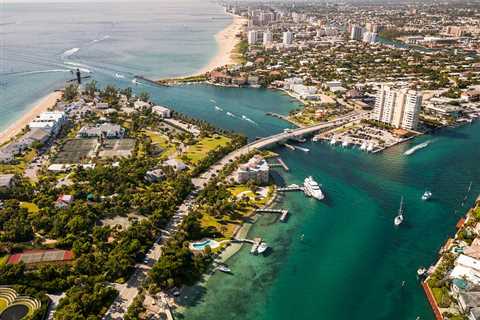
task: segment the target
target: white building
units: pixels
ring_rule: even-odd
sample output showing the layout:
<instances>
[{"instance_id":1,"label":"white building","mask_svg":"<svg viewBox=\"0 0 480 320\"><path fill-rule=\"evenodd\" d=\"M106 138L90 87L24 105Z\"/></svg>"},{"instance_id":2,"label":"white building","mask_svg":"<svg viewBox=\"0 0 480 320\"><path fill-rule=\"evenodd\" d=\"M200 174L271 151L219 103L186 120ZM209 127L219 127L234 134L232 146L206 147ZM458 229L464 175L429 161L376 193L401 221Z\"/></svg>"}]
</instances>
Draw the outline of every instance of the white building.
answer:
<instances>
[{"instance_id":1,"label":"white building","mask_svg":"<svg viewBox=\"0 0 480 320\"><path fill-rule=\"evenodd\" d=\"M293 42L293 33L291 31L287 31L283 33L283 44L286 45L291 45Z\"/></svg>"},{"instance_id":2,"label":"white building","mask_svg":"<svg viewBox=\"0 0 480 320\"><path fill-rule=\"evenodd\" d=\"M28 125L30 129L38 128L46 130L52 134L52 135L56 135L67 121L66 113L62 112L55 111L53 112L43 112L35 119Z\"/></svg>"},{"instance_id":3,"label":"white building","mask_svg":"<svg viewBox=\"0 0 480 320\"><path fill-rule=\"evenodd\" d=\"M263 44L264 46L268 46L272 44L273 42L273 35L271 31L267 31L263 33Z\"/></svg>"},{"instance_id":4,"label":"white building","mask_svg":"<svg viewBox=\"0 0 480 320\"><path fill-rule=\"evenodd\" d=\"M353 25L351 29L351 34L350 36L351 40L355 40L360 41L362 40L363 32L363 28L357 25Z\"/></svg>"},{"instance_id":5,"label":"white building","mask_svg":"<svg viewBox=\"0 0 480 320\"><path fill-rule=\"evenodd\" d=\"M389 124L396 128L401 128L409 130L413 130L417 128L419 115L422 103L422 95L416 91L405 89L394 89L387 86L382 86L377 93L375 105L372 115L372 119Z\"/></svg>"},{"instance_id":6,"label":"white building","mask_svg":"<svg viewBox=\"0 0 480 320\"><path fill-rule=\"evenodd\" d=\"M365 32L363 35L363 42L367 43L372 44L376 43L378 40L378 34L373 32Z\"/></svg>"},{"instance_id":7,"label":"white building","mask_svg":"<svg viewBox=\"0 0 480 320\"><path fill-rule=\"evenodd\" d=\"M162 118L170 118L171 116L171 110L163 106L159 106L157 105L152 108L152 112L158 115Z\"/></svg>"},{"instance_id":8,"label":"white building","mask_svg":"<svg viewBox=\"0 0 480 320\"><path fill-rule=\"evenodd\" d=\"M268 183L269 177L269 166L265 159L259 155L256 155L250 159L247 163L240 165L235 174L235 181L240 184L245 183L249 181L254 181L259 184L264 184Z\"/></svg>"},{"instance_id":9,"label":"white building","mask_svg":"<svg viewBox=\"0 0 480 320\"><path fill-rule=\"evenodd\" d=\"M261 35L261 31L255 30L250 30L248 33L247 37L248 43L249 45L253 45L257 44L260 40Z\"/></svg>"},{"instance_id":10,"label":"white building","mask_svg":"<svg viewBox=\"0 0 480 320\"><path fill-rule=\"evenodd\" d=\"M120 126L121 125L108 123L104 123L99 125L93 126L86 126L81 128L78 133L76 137L83 138L100 137L104 137L110 139L119 139L124 137L125 133L125 129Z\"/></svg>"}]
</instances>

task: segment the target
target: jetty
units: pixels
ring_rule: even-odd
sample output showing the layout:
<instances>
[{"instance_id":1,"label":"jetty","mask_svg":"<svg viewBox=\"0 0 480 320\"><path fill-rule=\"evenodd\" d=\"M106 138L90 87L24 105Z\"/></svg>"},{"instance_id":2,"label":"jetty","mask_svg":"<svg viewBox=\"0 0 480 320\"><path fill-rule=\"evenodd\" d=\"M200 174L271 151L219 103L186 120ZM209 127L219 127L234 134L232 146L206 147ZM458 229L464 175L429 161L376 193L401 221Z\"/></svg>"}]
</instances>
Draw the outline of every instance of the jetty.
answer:
<instances>
[{"instance_id":1,"label":"jetty","mask_svg":"<svg viewBox=\"0 0 480 320\"><path fill-rule=\"evenodd\" d=\"M159 82L152 80L140 75L135 75L134 78L140 80L144 81L152 85L159 86L169 87L171 85L169 85L165 83Z\"/></svg>"},{"instance_id":2,"label":"jetty","mask_svg":"<svg viewBox=\"0 0 480 320\"><path fill-rule=\"evenodd\" d=\"M283 120L292 124L298 127L298 124L293 121L288 117L290 116L282 115L277 113L271 112L267 112L266 115L270 116Z\"/></svg>"},{"instance_id":3,"label":"jetty","mask_svg":"<svg viewBox=\"0 0 480 320\"><path fill-rule=\"evenodd\" d=\"M286 164L282 159L283 158L278 157L277 159L276 157L277 163L269 163L269 166L272 167L281 167L286 171L288 172L289 171L289 167Z\"/></svg>"},{"instance_id":4,"label":"jetty","mask_svg":"<svg viewBox=\"0 0 480 320\"><path fill-rule=\"evenodd\" d=\"M257 253L258 248L261 243L261 240L263 240L259 237L255 238L254 238L252 247L250 253L253 254Z\"/></svg>"},{"instance_id":5,"label":"jetty","mask_svg":"<svg viewBox=\"0 0 480 320\"><path fill-rule=\"evenodd\" d=\"M286 187L277 188L277 191L280 192L287 192L296 191L300 191L304 192L304 188L298 185L294 184Z\"/></svg>"}]
</instances>

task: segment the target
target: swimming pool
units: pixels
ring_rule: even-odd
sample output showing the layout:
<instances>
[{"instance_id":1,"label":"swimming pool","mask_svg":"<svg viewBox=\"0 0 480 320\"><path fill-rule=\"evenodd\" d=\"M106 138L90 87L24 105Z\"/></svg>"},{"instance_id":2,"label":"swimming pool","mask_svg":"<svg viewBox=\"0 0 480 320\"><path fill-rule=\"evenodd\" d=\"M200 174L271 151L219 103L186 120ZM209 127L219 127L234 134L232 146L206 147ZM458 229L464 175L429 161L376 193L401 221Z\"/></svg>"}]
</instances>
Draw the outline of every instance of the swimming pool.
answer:
<instances>
[{"instance_id":1,"label":"swimming pool","mask_svg":"<svg viewBox=\"0 0 480 320\"><path fill-rule=\"evenodd\" d=\"M216 241L211 239L208 239L198 242L191 243L190 247L194 250L201 251L203 250L208 246L213 249L213 248L217 248L219 245L220 244Z\"/></svg>"}]
</instances>

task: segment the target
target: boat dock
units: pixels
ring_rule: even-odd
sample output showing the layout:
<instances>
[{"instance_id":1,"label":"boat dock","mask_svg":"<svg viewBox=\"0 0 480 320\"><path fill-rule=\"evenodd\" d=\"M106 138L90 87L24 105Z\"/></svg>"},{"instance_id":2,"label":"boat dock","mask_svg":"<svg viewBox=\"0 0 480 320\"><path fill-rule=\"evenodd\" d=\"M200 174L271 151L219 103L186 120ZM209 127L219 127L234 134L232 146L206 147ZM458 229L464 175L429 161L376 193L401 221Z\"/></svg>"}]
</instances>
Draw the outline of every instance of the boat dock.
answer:
<instances>
[{"instance_id":1,"label":"boat dock","mask_svg":"<svg viewBox=\"0 0 480 320\"><path fill-rule=\"evenodd\" d=\"M289 168L282 159L283 158L278 157L277 159L276 157L277 163L269 163L269 166L272 167L281 167L286 171L288 172L289 170Z\"/></svg>"},{"instance_id":2,"label":"boat dock","mask_svg":"<svg viewBox=\"0 0 480 320\"><path fill-rule=\"evenodd\" d=\"M279 188L276 190L279 192L287 192L296 191L300 191L304 192L304 188L300 186L296 185L290 185L290 186Z\"/></svg>"},{"instance_id":3,"label":"boat dock","mask_svg":"<svg viewBox=\"0 0 480 320\"><path fill-rule=\"evenodd\" d=\"M275 213L280 214L280 219L278 219L282 222L286 222L288 219L289 211L285 209L258 209L254 212L259 213Z\"/></svg>"}]
</instances>

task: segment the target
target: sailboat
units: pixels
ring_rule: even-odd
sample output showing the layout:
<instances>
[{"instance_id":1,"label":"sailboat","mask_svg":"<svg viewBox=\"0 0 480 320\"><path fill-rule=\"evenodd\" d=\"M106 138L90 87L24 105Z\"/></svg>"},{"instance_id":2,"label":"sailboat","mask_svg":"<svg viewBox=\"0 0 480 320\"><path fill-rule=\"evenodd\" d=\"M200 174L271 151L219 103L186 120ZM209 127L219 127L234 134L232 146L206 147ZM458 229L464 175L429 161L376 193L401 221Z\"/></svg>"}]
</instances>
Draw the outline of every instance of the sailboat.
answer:
<instances>
[{"instance_id":1,"label":"sailboat","mask_svg":"<svg viewBox=\"0 0 480 320\"><path fill-rule=\"evenodd\" d=\"M394 219L394 225L397 226L398 226L403 223L404 219L403 212L404 214L404 207L403 196L402 196L400 204L400 208L399 208L397 216Z\"/></svg>"}]
</instances>

